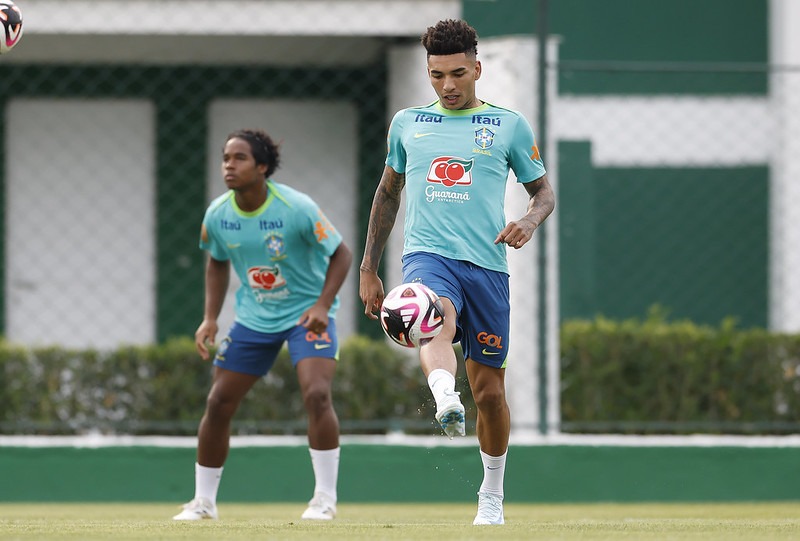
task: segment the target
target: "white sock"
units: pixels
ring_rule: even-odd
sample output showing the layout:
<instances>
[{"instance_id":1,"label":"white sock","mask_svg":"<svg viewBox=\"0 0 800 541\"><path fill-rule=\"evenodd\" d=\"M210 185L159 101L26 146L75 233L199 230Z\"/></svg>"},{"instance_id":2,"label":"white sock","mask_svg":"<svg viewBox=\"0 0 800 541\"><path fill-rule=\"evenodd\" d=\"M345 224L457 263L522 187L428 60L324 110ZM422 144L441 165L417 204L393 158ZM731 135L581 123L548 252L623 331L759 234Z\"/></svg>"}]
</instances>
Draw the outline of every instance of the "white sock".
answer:
<instances>
[{"instance_id":1,"label":"white sock","mask_svg":"<svg viewBox=\"0 0 800 541\"><path fill-rule=\"evenodd\" d=\"M427 381L432 393L437 406L437 410L441 409L440 407L446 396L455 392L455 376L445 369L434 369L428 376Z\"/></svg>"},{"instance_id":2,"label":"white sock","mask_svg":"<svg viewBox=\"0 0 800 541\"><path fill-rule=\"evenodd\" d=\"M481 459L484 467L484 477L479 491L503 497L504 493L504 474L506 462L507 452L500 456L491 456L480 450Z\"/></svg>"},{"instance_id":3,"label":"white sock","mask_svg":"<svg viewBox=\"0 0 800 541\"><path fill-rule=\"evenodd\" d=\"M204 498L210 501L212 505L216 505L217 494L221 478L223 468L204 467L197 463L195 465L195 498Z\"/></svg>"},{"instance_id":4,"label":"white sock","mask_svg":"<svg viewBox=\"0 0 800 541\"><path fill-rule=\"evenodd\" d=\"M339 446L338 448L327 450L320 450L309 448L315 479L315 492L323 492L332 498L335 503L337 500L337 487L340 451Z\"/></svg>"}]
</instances>

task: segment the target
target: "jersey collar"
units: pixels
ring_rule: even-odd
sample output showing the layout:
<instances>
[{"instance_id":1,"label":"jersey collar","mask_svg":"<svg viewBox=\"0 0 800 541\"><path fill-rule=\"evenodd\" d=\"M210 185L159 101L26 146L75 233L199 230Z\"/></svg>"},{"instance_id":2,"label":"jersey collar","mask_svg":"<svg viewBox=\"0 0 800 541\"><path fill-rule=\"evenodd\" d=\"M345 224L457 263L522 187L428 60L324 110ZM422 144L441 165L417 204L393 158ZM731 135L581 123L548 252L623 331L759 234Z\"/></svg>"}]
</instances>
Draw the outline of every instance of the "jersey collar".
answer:
<instances>
[{"instance_id":1,"label":"jersey collar","mask_svg":"<svg viewBox=\"0 0 800 541\"><path fill-rule=\"evenodd\" d=\"M269 207L275 199L282 201L286 206L291 208L290 204L280 192L275 184L272 180L267 180L267 197L264 203L260 207L253 211L243 211L236 203L235 197L231 197L231 203L235 212L244 217L251 217L259 215Z\"/></svg>"},{"instance_id":2,"label":"jersey collar","mask_svg":"<svg viewBox=\"0 0 800 541\"><path fill-rule=\"evenodd\" d=\"M441 104L439 100L434 103L434 107L438 112L448 116L466 116L476 114L481 112L489 108L491 104L484 102L480 106L473 108L468 109L452 110L444 108Z\"/></svg>"}]
</instances>

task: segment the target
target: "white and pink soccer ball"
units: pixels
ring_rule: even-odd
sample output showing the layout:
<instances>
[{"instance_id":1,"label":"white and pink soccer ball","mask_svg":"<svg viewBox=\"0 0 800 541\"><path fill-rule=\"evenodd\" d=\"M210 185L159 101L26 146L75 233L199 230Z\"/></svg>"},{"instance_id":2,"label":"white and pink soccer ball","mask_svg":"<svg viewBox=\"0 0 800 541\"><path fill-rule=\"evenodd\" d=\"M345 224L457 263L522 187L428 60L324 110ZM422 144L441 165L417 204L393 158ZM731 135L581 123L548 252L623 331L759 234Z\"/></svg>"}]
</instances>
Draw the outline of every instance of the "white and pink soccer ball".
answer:
<instances>
[{"instance_id":1,"label":"white and pink soccer ball","mask_svg":"<svg viewBox=\"0 0 800 541\"><path fill-rule=\"evenodd\" d=\"M0 0L0 29L2 29L2 34L0 34L0 54L8 53L21 39L23 32L22 14L20 9L13 1L7 0Z\"/></svg>"},{"instance_id":2,"label":"white and pink soccer ball","mask_svg":"<svg viewBox=\"0 0 800 541\"><path fill-rule=\"evenodd\" d=\"M442 303L438 296L428 287L420 283L404 283L392 289L385 297L380 312L380 323L386 335L393 341L402 346L410 348L419 347L440 333L444 322L444 311Z\"/></svg>"}]
</instances>

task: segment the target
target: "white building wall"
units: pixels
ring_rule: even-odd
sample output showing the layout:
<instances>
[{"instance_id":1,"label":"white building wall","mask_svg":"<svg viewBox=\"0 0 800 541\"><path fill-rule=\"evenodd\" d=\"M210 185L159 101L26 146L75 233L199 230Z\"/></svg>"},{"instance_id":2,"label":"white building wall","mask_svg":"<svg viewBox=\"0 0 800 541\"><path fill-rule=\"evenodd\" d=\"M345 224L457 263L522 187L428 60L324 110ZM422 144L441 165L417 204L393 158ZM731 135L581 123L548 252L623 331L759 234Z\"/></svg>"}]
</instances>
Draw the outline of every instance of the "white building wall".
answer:
<instances>
[{"instance_id":1,"label":"white building wall","mask_svg":"<svg viewBox=\"0 0 800 541\"><path fill-rule=\"evenodd\" d=\"M780 143L773 146L771 197L771 270L770 325L775 330L795 333L800 332L800 248L800 114L800 73L797 69L800 64L800 2L793 0L771 0L770 5L770 63L776 67L793 66L793 71L773 71L770 81L770 97L773 115L776 121L772 139Z\"/></svg>"},{"instance_id":2,"label":"white building wall","mask_svg":"<svg viewBox=\"0 0 800 541\"><path fill-rule=\"evenodd\" d=\"M76 100L12 99L6 107L6 247L5 292L6 337L12 342L35 346L56 345L77 348L106 348L126 344L152 343L155 338L155 112L150 102L131 100Z\"/></svg>"}]
</instances>

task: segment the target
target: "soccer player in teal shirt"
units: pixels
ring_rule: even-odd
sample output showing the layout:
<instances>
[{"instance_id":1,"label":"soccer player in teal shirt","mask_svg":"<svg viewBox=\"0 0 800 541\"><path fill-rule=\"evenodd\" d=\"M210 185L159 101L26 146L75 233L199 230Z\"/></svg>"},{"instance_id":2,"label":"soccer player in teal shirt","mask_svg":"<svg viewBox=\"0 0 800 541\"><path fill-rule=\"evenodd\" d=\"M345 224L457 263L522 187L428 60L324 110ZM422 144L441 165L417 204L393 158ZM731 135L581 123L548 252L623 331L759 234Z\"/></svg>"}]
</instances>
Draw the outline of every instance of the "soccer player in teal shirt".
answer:
<instances>
[{"instance_id":1,"label":"soccer player in teal shirt","mask_svg":"<svg viewBox=\"0 0 800 541\"><path fill-rule=\"evenodd\" d=\"M316 489L302 519L330 520L336 512L339 453L339 423L332 404L331 389L339 352L334 316L339 304L337 295L352 262L352 252L312 198L286 185L270 180L279 163L278 145L262 130L240 130L229 135L223 148L222 171L228 191L209 205L202 223L200 246L209 253L206 271L204 319L195 333L196 347L202 358L209 360L209 345L213 345L218 331L217 319L222 308L232 265L241 283L236 295L235 321L225 339L219 344L214 360L214 377L198 432L197 460L195 466L195 496L174 519L179 520L217 519L216 499L224 463L229 453L230 421L245 395L270 369L283 345L287 343L291 361L295 367L308 416L308 438Z\"/></svg>"},{"instance_id":2,"label":"soccer player in teal shirt","mask_svg":"<svg viewBox=\"0 0 800 541\"><path fill-rule=\"evenodd\" d=\"M401 192L406 187L406 215L404 227L403 282L423 282L440 296L445 310L445 326L439 335L419 348L420 362L437 405L436 419L447 436L464 435L464 408L454 387L457 362L452 343L461 342L466 361L466 371L478 411L476 427L484 470L474 525L503 524L503 483L511 420L505 390L510 310L506 248L521 249L554 208L555 199L530 125L520 113L478 100L474 89L483 69L477 58L477 32L461 20L444 20L427 29L421 40L426 50L429 79L438 97L433 104L401 110L394 116L389 131L386 164L373 201L360 274L360 296L367 316L376 320L385 292L377 270L399 208ZM506 223L504 209L506 180L511 169L530 197L526 215Z\"/></svg>"}]
</instances>

